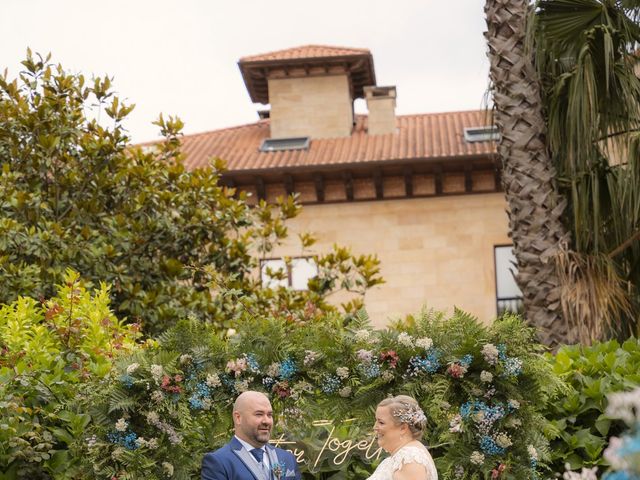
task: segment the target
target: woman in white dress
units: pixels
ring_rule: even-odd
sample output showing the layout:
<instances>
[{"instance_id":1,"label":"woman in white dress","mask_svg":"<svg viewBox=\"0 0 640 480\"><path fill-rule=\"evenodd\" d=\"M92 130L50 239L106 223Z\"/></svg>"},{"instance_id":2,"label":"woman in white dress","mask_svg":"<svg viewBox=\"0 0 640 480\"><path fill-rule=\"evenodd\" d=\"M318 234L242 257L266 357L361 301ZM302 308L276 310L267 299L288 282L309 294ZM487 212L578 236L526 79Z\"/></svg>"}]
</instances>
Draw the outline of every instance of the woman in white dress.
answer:
<instances>
[{"instance_id":1,"label":"woman in white dress","mask_svg":"<svg viewBox=\"0 0 640 480\"><path fill-rule=\"evenodd\" d=\"M383 460L368 480L438 480L438 475L432 458L426 447L420 442L426 423L426 417L416 400L409 396L401 395L383 400L377 407L374 429L378 444L383 449L391 455Z\"/></svg>"}]
</instances>

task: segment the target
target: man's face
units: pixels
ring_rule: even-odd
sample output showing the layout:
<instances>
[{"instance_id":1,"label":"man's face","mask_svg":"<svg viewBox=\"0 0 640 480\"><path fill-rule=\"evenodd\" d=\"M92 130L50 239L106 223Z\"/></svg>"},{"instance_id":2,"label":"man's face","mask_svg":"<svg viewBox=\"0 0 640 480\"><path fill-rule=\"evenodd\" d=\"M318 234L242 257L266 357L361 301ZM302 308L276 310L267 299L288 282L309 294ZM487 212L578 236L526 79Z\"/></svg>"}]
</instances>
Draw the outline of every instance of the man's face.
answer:
<instances>
[{"instance_id":1,"label":"man's face","mask_svg":"<svg viewBox=\"0 0 640 480\"><path fill-rule=\"evenodd\" d=\"M266 397L257 397L243 406L243 408L233 413L235 428L235 432L238 437L257 448L263 446L269 441L273 424L273 416L272 408L269 401Z\"/></svg>"}]
</instances>

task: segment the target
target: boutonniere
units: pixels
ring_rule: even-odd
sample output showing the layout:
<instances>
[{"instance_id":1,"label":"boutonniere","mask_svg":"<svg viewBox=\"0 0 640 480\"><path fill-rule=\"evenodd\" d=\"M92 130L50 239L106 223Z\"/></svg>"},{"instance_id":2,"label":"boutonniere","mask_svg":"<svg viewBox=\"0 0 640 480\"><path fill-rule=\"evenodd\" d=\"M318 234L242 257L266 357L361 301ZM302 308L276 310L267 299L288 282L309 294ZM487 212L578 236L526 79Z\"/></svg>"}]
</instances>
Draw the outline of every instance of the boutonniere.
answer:
<instances>
[{"instance_id":1,"label":"boutonniere","mask_svg":"<svg viewBox=\"0 0 640 480\"><path fill-rule=\"evenodd\" d=\"M276 462L272 467L272 473L276 480L281 480L283 477L283 475L286 470L286 464L283 462Z\"/></svg>"}]
</instances>

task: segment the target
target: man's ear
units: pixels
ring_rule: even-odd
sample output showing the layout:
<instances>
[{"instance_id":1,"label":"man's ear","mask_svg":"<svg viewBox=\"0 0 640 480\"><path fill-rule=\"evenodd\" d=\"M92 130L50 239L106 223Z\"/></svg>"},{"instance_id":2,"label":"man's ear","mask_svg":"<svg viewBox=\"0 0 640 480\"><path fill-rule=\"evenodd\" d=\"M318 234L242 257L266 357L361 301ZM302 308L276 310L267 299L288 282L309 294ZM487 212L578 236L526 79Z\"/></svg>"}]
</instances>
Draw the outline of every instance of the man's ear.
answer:
<instances>
[{"instance_id":1,"label":"man's ear","mask_svg":"<svg viewBox=\"0 0 640 480\"><path fill-rule=\"evenodd\" d=\"M234 424L236 424L240 423L240 419L241 417L239 412L238 411L234 411L232 414L232 416Z\"/></svg>"}]
</instances>

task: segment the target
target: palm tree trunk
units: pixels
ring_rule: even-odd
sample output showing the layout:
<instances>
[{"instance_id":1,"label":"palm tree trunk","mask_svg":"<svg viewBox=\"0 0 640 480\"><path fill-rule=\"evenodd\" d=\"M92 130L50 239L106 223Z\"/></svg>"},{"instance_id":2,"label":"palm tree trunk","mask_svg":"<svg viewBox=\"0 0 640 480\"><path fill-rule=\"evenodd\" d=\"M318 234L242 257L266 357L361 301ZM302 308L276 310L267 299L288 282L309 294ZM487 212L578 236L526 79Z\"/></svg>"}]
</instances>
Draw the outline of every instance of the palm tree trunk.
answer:
<instances>
[{"instance_id":1,"label":"palm tree trunk","mask_svg":"<svg viewBox=\"0 0 640 480\"><path fill-rule=\"evenodd\" d=\"M545 122L543 116L539 82L530 56L525 51L526 24L529 13L529 0L487 0L485 6L490 65L490 76L494 90L494 120L502 134L497 148L503 167L502 181L507 201L510 229L518 271L516 280L523 294L526 321L538 328L541 341L550 345L567 342L569 332L562 316L559 282L554 259L568 241L568 235L561 221L566 202L558 193L555 183L555 173L545 141Z\"/></svg>"}]
</instances>

